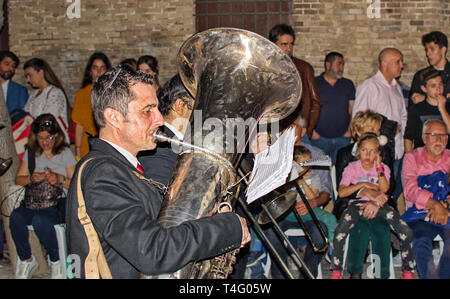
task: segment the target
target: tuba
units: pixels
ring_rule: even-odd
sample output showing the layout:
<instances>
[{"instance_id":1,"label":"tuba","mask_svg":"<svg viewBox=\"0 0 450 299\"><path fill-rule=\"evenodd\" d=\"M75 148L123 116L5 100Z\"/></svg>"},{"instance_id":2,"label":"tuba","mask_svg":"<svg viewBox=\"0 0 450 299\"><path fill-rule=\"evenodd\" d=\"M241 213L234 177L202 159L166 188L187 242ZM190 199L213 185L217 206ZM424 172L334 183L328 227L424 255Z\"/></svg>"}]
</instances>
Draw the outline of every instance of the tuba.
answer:
<instances>
[{"instance_id":1,"label":"tuba","mask_svg":"<svg viewBox=\"0 0 450 299\"><path fill-rule=\"evenodd\" d=\"M230 190L237 182L236 168L243 152L248 143L251 130L255 129L257 123L268 123L286 117L296 108L300 101L302 87L299 74L290 57L273 43L257 34L249 31L231 28L215 28L198 33L192 36L182 45L177 56L177 68L184 85L195 99L194 110L190 118L190 123L183 140L182 144L194 144L190 148L182 147L177 159L168 187L168 191L157 220L158 225L166 228L178 225L185 221L196 219L210 215L218 203L230 197ZM226 254L209 260L193 262L172 274L168 274L170 278L226 278L231 271L235 258ZM237 130L230 124L230 120L234 120L240 124L249 119L256 120L243 130Z\"/></svg>"}]
</instances>

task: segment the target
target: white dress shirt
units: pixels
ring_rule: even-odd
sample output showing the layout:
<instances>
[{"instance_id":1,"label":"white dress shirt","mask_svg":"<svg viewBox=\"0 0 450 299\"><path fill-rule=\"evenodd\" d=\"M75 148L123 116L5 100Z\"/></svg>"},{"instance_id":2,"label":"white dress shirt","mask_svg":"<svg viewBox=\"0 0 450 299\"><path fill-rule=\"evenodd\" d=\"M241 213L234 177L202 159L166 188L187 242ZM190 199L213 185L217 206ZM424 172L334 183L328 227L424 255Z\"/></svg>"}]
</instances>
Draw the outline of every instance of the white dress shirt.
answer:
<instances>
[{"instance_id":1,"label":"white dress shirt","mask_svg":"<svg viewBox=\"0 0 450 299\"><path fill-rule=\"evenodd\" d=\"M364 111L369 109L383 115L389 119L397 122L401 127L401 131L395 135L395 159L401 159L404 153L404 144L403 137L407 121L407 112L401 88L401 87L394 78L389 84L379 69L376 74L362 82L356 89L356 97L352 114L352 118L359 111Z\"/></svg>"},{"instance_id":2,"label":"white dress shirt","mask_svg":"<svg viewBox=\"0 0 450 299\"><path fill-rule=\"evenodd\" d=\"M106 142L116 149L119 152L136 168L138 164L138 160L135 156L125 149L107 140L103 139L100 139Z\"/></svg>"}]
</instances>

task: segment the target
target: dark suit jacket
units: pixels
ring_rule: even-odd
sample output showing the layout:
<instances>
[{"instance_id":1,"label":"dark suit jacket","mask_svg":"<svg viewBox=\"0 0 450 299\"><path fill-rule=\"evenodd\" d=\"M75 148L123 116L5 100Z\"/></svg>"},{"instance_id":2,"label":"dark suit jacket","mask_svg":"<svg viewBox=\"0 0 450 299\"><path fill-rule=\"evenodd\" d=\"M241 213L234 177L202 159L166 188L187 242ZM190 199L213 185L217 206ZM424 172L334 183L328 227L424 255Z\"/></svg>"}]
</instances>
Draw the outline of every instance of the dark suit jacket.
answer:
<instances>
[{"instance_id":1,"label":"dark suit jacket","mask_svg":"<svg viewBox=\"0 0 450 299\"><path fill-rule=\"evenodd\" d=\"M170 178L177 159L178 154L173 151L170 143L165 142L163 143L158 143L156 148L154 150L144 151L138 153L138 159L142 166L145 172L148 177L154 180L162 183L167 186L169 183ZM171 138L176 135L166 126L162 126L161 129L167 136Z\"/></svg>"},{"instance_id":2,"label":"dark suit jacket","mask_svg":"<svg viewBox=\"0 0 450 299\"><path fill-rule=\"evenodd\" d=\"M240 246L242 237L240 221L234 213L225 213L185 222L178 226L165 229L157 225L156 220L160 210L163 198L156 187L135 175L135 168L117 151L109 144L99 139L93 139L92 149L77 165L68 193L66 213L66 231L69 254L77 254L81 260L81 276L85 277L84 264L88 251L88 243L82 226L77 217L78 206L76 184L81 163L90 158L95 158L86 165L83 171L81 180L82 190L85 199L87 212L91 219L98 235L113 278L139 278L140 272L148 275L174 272L192 261L213 257Z\"/></svg>"},{"instance_id":3,"label":"dark suit jacket","mask_svg":"<svg viewBox=\"0 0 450 299\"><path fill-rule=\"evenodd\" d=\"M6 102L9 115L13 111L17 109L23 109L28 99L28 93L27 88L11 80L9 82L6 98Z\"/></svg>"}]
</instances>

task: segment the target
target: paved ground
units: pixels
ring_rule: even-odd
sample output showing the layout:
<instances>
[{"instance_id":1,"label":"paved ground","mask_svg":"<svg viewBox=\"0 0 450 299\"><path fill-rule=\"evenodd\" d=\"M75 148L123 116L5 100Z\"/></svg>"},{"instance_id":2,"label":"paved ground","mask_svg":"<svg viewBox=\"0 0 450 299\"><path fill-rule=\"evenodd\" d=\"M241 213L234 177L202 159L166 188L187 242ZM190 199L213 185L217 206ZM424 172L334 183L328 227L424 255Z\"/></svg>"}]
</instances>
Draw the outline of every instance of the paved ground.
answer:
<instances>
[{"instance_id":1,"label":"paved ground","mask_svg":"<svg viewBox=\"0 0 450 299\"><path fill-rule=\"evenodd\" d=\"M5 258L0 261L0 279L14 279L14 274L12 269L12 265L9 260L9 259ZM322 274L322 278L326 279L331 275L330 264L324 259L321 264ZM298 269L294 263L290 261L289 266L290 270L291 269L294 276L297 277L298 273ZM35 279L46 279L50 278L50 273L44 273L32 276ZM401 269L398 267L394 267L395 273L395 277L398 279L401 275ZM367 268L369 267L369 263L365 263L364 268L363 275L363 279L368 278L366 272L367 274ZM344 278L349 278L349 274L345 270L344 274ZM7 255L7 252L4 254Z\"/></svg>"},{"instance_id":2,"label":"paved ground","mask_svg":"<svg viewBox=\"0 0 450 299\"><path fill-rule=\"evenodd\" d=\"M8 258L3 258L0 262L0 279L14 279L14 274L12 265ZM34 275L33 278L36 279L47 279L51 277L51 273L49 272L47 273L42 273L38 275ZM7 252L4 254L7 255Z\"/></svg>"}]
</instances>

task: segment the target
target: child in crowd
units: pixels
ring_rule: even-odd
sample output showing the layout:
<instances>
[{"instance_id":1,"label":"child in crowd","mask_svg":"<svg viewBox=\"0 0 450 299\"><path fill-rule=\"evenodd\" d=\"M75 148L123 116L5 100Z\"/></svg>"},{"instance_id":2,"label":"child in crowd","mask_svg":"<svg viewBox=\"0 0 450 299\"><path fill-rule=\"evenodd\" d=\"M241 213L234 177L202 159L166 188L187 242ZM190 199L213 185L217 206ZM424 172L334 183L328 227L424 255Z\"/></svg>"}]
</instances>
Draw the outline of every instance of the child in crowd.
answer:
<instances>
[{"instance_id":1,"label":"child in crowd","mask_svg":"<svg viewBox=\"0 0 450 299\"><path fill-rule=\"evenodd\" d=\"M425 100L410 107L408 111L408 118L404 136L405 140L405 151L408 152L416 148L425 146L422 137L422 130L424 122L429 119L442 119L448 128L450 128L450 103L444 96L444 89L443 76L441 72L433 68L429 68L421 73L421 79L423 83L421 86L422 91L426 94ZM450 142L446 147L450 149Z\"/></svg>"},{"instance_id":2,"label":"child in crowd","mask_svg":"<svg viewBox=\"0 0 450 299\"><path fill-rule=\"evenodd\" d=\"M380 155L381 147L377 135L370 133L362 135L358 143L356 152L358 160L350 163L344 170L339 187L339 196L343 198L358 191L357 195L355 200L349 202L349 206L345 209L341 218L335 230L335 236L333 241L334 249L332 255L332 270L331 279L342 279L342 271L343 267L342 263L344 246L347 235L357 222L361 216L371 219L378 215L384 217L393 231L398 236L401 243L402 271L402 279L414 279L413 271L415 264L411 246L412 233L409 227L401 218L398 212L393 209L390 205L386 204L387 198L386 193L389 188L389 181L391 173L389 167L383 163Z\"/></svg>"},{"instance_id":3,"label":"child in crowd","mask_svg":"<svg viewBox=\"0 0 450 299\"><path fill-rule=\"evenodd\" d=\"M307 200L312 200L318 196L319 190L321 183L319 175L315 173L313 169L309 169L304 175L297 179L297 182L304 193ZM331 248L334 235L334 231L337 224L336 217L331 213L326 211L320 207L314 207L313 211L319 221L323 222L327 228L328 234L328 238ZM311 159L311 153L309 149L301 145L294 148L294 161L299 164L303 162ZM311 216L308 212L308 214L301 216L303 221L308 221L312 220ZM297 201L301 200L300 195L297 195Z\"/></svg>"}]
</instances>

